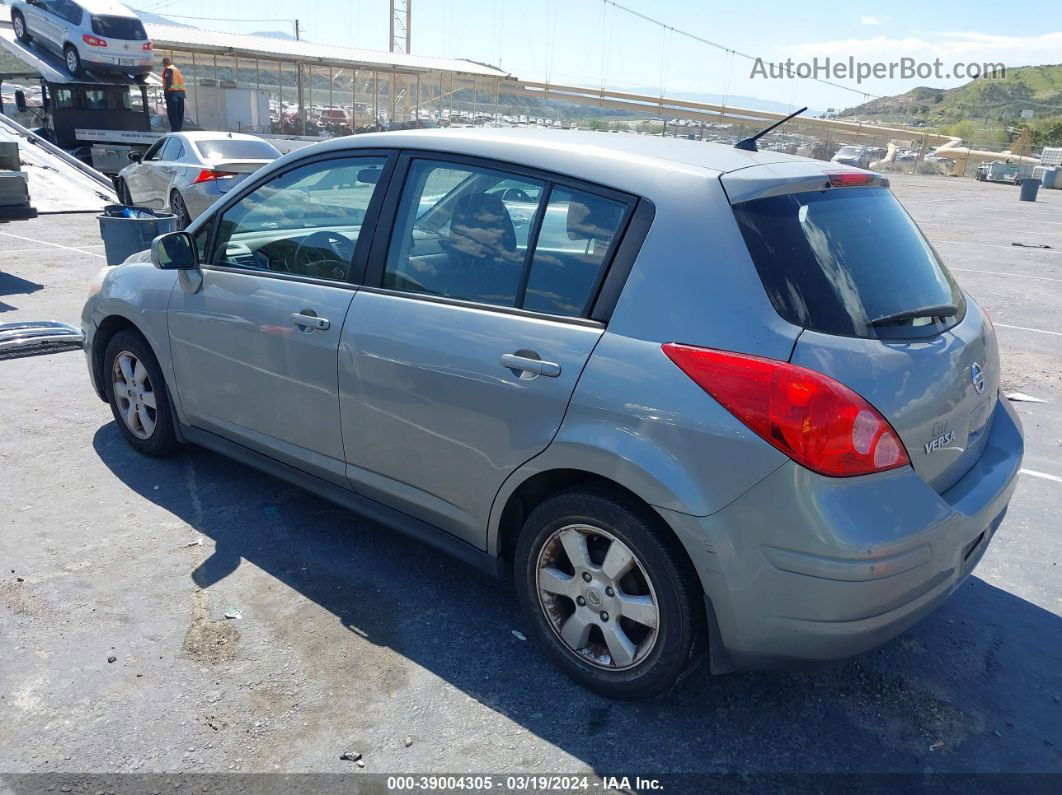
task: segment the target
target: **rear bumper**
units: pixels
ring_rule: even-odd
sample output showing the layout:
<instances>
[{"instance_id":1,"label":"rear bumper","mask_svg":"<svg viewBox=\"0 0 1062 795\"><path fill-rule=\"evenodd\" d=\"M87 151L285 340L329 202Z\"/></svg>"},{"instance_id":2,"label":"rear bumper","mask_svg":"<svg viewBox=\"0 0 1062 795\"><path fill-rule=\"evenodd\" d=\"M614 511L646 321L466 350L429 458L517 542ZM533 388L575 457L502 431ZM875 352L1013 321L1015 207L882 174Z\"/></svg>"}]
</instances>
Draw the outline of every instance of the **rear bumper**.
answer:
<instances>
[{"instance_id":1,"label":"rear bumper","mask_svg":"<svg viewBox=\"0 0 1062 795\"><path fill-rule=\"evenodd\" d=\"M124 66L119 65L111 61L100 60L97 58L87 57L83 55L82 60L83 68L95 73L130 75L148 75L154 71L154 62Z\"/></svg>"},{"instance_id":2,"label":"rear bumper","mask_svg":"<svg viewBox=\"0 0 1062 795\"><path fill-rule=\"evenodd\" d=\"M690 553L705 589L716 647L713 653L713 669L781 667L840 659L860 654L889 640L928 614L958 588L978 563L1004 517L1021 465L1023 442L1019 421L1007 401L1001 400L995 412L989 440L978 463L949 490L939 495L909 468L855 479L827 479L789 461L737 500L710 517L694 517L661 510Z\"/></svg>"}]
</instances>

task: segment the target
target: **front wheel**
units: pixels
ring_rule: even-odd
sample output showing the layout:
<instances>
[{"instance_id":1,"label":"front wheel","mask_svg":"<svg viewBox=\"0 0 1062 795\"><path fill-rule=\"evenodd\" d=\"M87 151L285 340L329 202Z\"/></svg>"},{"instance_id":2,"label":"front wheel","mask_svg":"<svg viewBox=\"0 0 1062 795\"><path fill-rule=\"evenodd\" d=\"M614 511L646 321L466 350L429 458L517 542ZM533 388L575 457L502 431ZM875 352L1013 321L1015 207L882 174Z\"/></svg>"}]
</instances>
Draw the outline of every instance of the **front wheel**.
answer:
<instances>
[{"instance_id":1,"label":"front wheel","mask_svg":"<svg viewBox=\"0 0 1062 795\"><path fill-rule=\"evenodd\" d=\"M146 340L138 332L128 329L119 332L109 341L104 356L104 384L113 415L124 438L134 449L146 455L160 457L173 453L178 445L165 382L157 360Z\"/></svg>"},{"instance_id":2,"label":"front wheel","mask_svg":"<svg viewBox=\"0 0 1062 795\"><path fill-rule=\"evenodd\" d=\"M34 39L28 31L22 14L16 11L12 13L12 24L15 35L18 41L28 44Z\"/></svg>"},{"instance_id":3,"label":"front wheel","mask_svg":"<svg viewBox=\"0 0 1062 795\"><path fill-rule=\"evenodd\" d=\"M695 577L682 552L650 515L616 496L598 491L570 491L550 498L535 509L525 523L518 540L514 566L518 597L525 615L553 660L574 680L593 691L609 697L629 699L655 695L673 687L698 661L707 635Z\"/></svg>"},{"instance_id":4,"label":"front wheel","mask_svg":"<svg viewBox=\"0 0 1062 795\"><path fill-rule=\"evenodd\" d=\"M82 75L82 65L80 56L76 48L71 45L67 45L64 50L64 62L69 73L74 77Z\"/></svg>"}]
</instances>

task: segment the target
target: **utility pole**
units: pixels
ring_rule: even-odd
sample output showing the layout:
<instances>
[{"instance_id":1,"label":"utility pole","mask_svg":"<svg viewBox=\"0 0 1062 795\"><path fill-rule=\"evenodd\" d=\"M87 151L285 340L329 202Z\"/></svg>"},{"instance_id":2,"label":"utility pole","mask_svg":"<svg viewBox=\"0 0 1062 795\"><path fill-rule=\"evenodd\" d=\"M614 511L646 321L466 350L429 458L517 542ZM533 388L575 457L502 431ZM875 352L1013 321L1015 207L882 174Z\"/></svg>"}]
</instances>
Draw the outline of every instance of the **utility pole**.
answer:
<instances>
[{"instance_id":1,"label":"utility pole","mask_svg":"<svg viewBox=\"0 0 1062 795\"><path fill-rule=\"evenodd\" d=\"M301 40L300 31L300 21L297 19L293 20L294 28L294 35L296 41Z\"/></svg>"},{"instance_id":2,"label":"utility pole","mask_svg":"<svg viewBox=\"0 0 1062 795\"><path fill-rule=\"evenodd\" d=\"M390 0L390 25L389 48L390 52L403 52L407 54L411 53L411 10L412 0Z\"/></svg>"}]
</instances>

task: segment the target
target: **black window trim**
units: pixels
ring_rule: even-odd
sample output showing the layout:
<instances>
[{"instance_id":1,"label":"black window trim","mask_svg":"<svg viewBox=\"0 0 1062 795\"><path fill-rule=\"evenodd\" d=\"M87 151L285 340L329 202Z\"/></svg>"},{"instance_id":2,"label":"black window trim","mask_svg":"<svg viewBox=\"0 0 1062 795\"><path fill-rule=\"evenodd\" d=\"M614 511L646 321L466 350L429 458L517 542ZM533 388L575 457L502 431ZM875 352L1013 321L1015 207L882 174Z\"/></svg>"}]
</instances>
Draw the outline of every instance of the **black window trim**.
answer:
<instances>
[{"instance_id":1,"label":"black window trim","mask_svg":"<svg viewBox=\"0 0 1062 795\"><path fill-rule=\"evenodd\" d=\"M384 234L374 234L361 287L369 292L523 316L599 327L607 325L616 302L648 230L644 209L637 234L629 239L627 233L638 210L643 204L652 209L652 203L635 195L559 173L508 161L441 150L407 148L400 151L379 218L384 222ZM566 188L622 203L625 207L616 235L602 264L588 300L580 317L559 315L467 300L387 288L382 286L390 244L398 222L397 214L414 160L429 160L448 164L471 166L529 178L545 183L536 212L535 223L529 234L521 287L525 290L538 236L550 195L555 187ZM620 265L610 282L614 265L618 260ZM653 220L651 211L647 223Z\"/></svg>"},{"instance_id":2,"label":"black window trim","mask_svg":"<svg viewBox=\"0 0 1062 795\"><path fill-rule=\"evenodd\" d=\"M374 147L345 149L293 160L282 167L247 181L203 221L203 226L210 225L205 249L212 260L214 254L217 231L220 226L216 221L235 204L262 186L297 169L324 161L340 161L370 157L381 157L385 159L378 185L370 201L347 273L343 280L331 280L294 274L228 266L211 262L200 262L200 268L222 272L237 272L261 277L300 282L323 286L356 289L360 287L371 244L374 238L385 196L388 194L398 155L398 150Z\"/></svg>"}]
</instances>

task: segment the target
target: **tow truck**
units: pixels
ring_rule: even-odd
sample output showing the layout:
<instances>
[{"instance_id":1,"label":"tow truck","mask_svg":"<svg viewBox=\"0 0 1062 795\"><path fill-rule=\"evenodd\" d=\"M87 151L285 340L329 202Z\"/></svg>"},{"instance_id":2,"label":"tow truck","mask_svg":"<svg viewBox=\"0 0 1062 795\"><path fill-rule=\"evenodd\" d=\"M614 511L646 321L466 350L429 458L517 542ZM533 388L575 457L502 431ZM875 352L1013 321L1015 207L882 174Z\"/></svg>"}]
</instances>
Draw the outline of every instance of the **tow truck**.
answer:
<instances>
[{"instance_id":1,"label":"tow truck","mask_svg":"<svg viewBox=\"0 0 1062 795\"><path fill-rule=\"evenodd\" d=\"M127 79L97 76L89 72L73 78L58 57L44 49L18 41L9 21L0 21L0 47L20 59L27 67L25 71L0 73L0 90L5 80L36 78L41 86L40 127L36 133L100 172L112 177L129 162L129 152L144 151L163 135L152 130L149 89L162 85L156 75L151 75L142 82L131 77ZM14 93L16 109L23 114L28 110L25 92L17 89ZM9 112L0 99L0 114Z\"/></svg>"}]
</instances>

